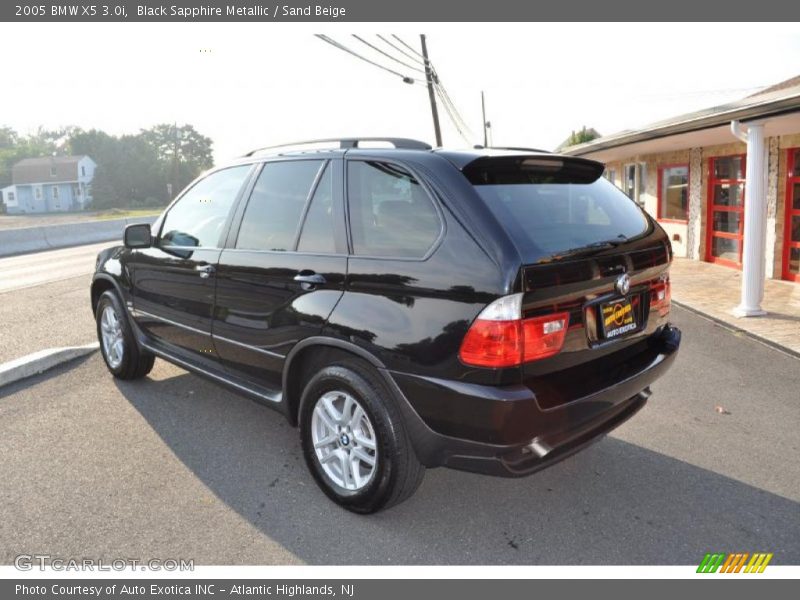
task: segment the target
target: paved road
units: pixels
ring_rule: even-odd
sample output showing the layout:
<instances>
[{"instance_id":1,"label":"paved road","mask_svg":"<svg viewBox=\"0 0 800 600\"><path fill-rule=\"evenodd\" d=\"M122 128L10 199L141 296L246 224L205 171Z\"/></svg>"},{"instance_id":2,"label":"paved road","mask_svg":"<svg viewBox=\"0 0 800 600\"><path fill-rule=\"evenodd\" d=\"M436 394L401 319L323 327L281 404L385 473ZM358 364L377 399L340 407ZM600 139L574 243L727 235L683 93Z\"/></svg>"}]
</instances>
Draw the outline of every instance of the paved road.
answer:
<instances>
[{"instance_id":1,"label":"paved road","mask_svg":"<svg viewBox=\"0 0 800 600\"><path fill-rule=\"evenodd\" d=\"M496 479L441 469L429 471L419 492L406 503L378 515L359 517L337 508L317 489L302 463L297 435L276 413L158 360L152 376L139 382L114 382L97 355L0 391L0 501L0 563L9 563L18 552L44 552L63 557L193 557L198 564L444 564L696 564L706 551L774 551L776 564L800 564L800 404L797 399L800 361L676 308L673 319L685 332L684 345L672 371L654 386L654 396L643 411L600 443L544 472L521 480Z\"/></svg>"},{"instance_id":2,"label":"paved road","mask_svg":"<svg viewBox=\"0 0 800 600\"><path fill-rule=\"evenodd\" d=\"M0 293L4 293L40 285L51 282L70 279L91 274L94 270L96 256L99 251L110 246L115 245L119 242L105 242L102 243L14 256L0 259Z\"/></svg>"},{"instance_id":3,"label":"paved road","mask_svg":"<svg viewBox=\"0 0 800 600\"><path fill-rule=\"evenodd\" d=\"M96 254L102 249L115 244L109 242L85 246L30 254L0 259L0 364L46 348L88 344L96 339L89 301L89 281L95 265Z\"/></svg>"}]
</instances>

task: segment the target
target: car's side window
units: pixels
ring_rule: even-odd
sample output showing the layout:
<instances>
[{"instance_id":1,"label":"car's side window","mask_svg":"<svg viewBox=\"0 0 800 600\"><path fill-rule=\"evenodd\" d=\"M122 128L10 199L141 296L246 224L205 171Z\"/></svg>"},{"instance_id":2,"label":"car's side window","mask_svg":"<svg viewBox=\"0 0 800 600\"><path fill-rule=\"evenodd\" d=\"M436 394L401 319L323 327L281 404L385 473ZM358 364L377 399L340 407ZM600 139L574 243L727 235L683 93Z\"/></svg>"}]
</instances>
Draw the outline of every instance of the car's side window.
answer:
<instances>
[{"instance_id":1,"label":"car's side window","mask_svg":"<svg viewBox=\"0 0 800 600\"><path fill-rule=\"evenodd\" d=\"M314 182L325 161L319 160L296 160L265 163L254 187L243 216L235 247L239 249L282 251L292 250L304 208Z\"/></svg>"},{"instance_id":2,"label":"car's side window","mask_svg":"<svg viewBox=\"0 0 800 600\"><path fill-rule=\"evenodd\" d=\"M333 184L332 169L329 165L319 181L310 204L302 229L298 245L298 251L318 253L335 253L335 246L333 208Z\"/></svg>"},{"instance_id":3,"label":"car's side window","mask_svg":"<svg viewBox=\"0 0 800 600\"><path fill-rule=\"evenodd\" d=\"M218 247L229 212L238 194L251 169L251 165L242 165L221 170L213 173L198 182L185 193L172 207L167 214L162 229L160 243L161 247Z\"/></svg>"},{"instance_id":4,"label":"car's side window","mask_svg":"<svg viewBox=\"0 0 800 600\"><path fill-rule=\"evenodd\" d=\"M397 165L373 161L352 161L348 162L348 206L354 255L411 258L420 258L425 255L437 239L441 230L441 223L434 204L422 186L412 174Z\"/></svg>"}]
</instances>

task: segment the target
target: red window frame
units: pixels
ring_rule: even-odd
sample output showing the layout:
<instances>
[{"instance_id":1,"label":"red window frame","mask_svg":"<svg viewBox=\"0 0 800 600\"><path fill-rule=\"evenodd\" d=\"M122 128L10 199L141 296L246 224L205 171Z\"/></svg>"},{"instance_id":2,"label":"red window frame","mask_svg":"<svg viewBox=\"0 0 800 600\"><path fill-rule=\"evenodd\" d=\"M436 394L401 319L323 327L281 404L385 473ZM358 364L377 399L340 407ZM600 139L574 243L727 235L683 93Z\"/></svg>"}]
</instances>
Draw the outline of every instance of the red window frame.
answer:
<instances>
[{"instance_id":1,"label":"red window frame","mask_svg":"<svg viewBox=\"0 0 800 600\"><path fill-rule=\"evenodd\" d=\"M669 218L662 216L663 173L665 169L684 167L687 169L687 186L690 185L691 177L691 169L689 163L673 163L658 166L657 186L657 220L661 222L670 223L687 224L689 219L689 212L690 210L688 198L689 198L689 193L687 188L687 196L686 219L679 219Z\"/></svg>"},{"instance_id":2,"label":"red window frame","mask_svg":"<svg viewBox=\"0 0 800 600\"><path fill-rule=\"evenodd\" d=\"M792 216L800 217L800 209L794 209L792 205L793 197L793 188L795 184L800 184L800 175L792 175L792 169L796 154L800 154L800 148L792 148L787 150L785 199L785 214L782 270L782 278L789 281L800 282L800 274L791 272L789 268L790 248L800 248L800 242L791 241L791 234Z\"/></svg>"},{"instance_id":3,"label":"red window frame","mask_svg":"<svg viewBox=\"0 0 800 600\"><path fill-rule=\"evenodd\" d=\"M706 261L738 269L742 269L743 234L746 203L746 154L735 154L731 155L722 155L709 158L708 163L707 204L706 233L706 248L705 257ZM743 184L742 202L740 207L714 204L714 187L718 184L739 184ZM742 168L744 175L741 179L718 179L714 177L714 166L717 159L738 158L742 159ZM713 230L713 215L715 211L740 212L739 228L738 233L719 232ZM714 256L712 253L714 237L738 240L738 262Z\"/></svg>"}]
</instances>

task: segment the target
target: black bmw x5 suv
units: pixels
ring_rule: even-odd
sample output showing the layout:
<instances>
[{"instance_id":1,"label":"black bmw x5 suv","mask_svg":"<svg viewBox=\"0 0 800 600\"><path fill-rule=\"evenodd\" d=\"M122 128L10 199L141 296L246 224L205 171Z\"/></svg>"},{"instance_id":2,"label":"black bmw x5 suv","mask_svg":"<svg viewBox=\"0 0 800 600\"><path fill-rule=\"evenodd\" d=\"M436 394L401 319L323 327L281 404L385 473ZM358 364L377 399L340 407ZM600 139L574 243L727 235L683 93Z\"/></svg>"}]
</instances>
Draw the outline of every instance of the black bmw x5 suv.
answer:
<instances>
[{"instance_id":1,"label":"black bmw x5 suv","mask_svg":"<svg viewBox=\"0 0 800 600\"><path fill-rule=\"evenodd\" d=\"M371 513L405 500L419 487L426 467L444 466L500 476L522 476L540 470L583 448L636 413L651 395L649 386L671 366L680 343L680 332L669 324L671 246L660 226L604 177L602 163L527 149L438 150L412 140L388 138L388 148L365 147L365 138L339 140L329 149L256 151L231 164L205 173L180 194L153 225L130 225L123 245L99 253L90 296L105 364L116 378L133 379L147 375L156 356L205 376L282 412L299 429L303 453L314 479L330 498L354 512Z\"/></svg>"}]
</instances>

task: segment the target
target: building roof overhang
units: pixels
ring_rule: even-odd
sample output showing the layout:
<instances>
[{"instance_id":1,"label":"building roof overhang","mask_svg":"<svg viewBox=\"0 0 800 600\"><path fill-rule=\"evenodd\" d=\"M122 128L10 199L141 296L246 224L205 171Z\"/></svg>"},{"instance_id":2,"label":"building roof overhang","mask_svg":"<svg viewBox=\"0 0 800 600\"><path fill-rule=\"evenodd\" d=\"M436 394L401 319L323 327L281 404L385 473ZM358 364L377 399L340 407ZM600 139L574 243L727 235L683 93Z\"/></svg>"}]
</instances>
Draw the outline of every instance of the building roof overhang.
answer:
<instances>
[{"instance_id":1,"label":"building roof overhang","mask_svg":"<svg viewBox=\"0 0 800 600\"><path fill-rule=\"evenodd\" d=\"M737 142L730 129L731 120L744 123L765 122L765 136L800 132L800 86L788 90L782 90L743 99L735 102L658 122L639 130L622 132L564 149L562 153L608 162L637 155L648 154Z\"/></svg>"}]
</instances>

